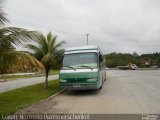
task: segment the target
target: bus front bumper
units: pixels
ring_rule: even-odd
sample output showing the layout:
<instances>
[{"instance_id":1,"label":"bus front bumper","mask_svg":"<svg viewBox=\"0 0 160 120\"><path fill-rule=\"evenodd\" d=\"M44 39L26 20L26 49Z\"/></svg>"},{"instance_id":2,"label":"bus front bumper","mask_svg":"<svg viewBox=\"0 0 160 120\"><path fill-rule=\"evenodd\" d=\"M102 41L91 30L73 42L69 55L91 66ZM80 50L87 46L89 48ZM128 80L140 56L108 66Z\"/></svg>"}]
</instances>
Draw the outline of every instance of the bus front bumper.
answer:
<instances>
[{"instance_id":1,"label":"bus front bumper","mask_svg":"<svg viewBox=\"0 0 160 120\"><path fill-rule=\"evenodd\" d=\"M91 90L98 89L99 88L97 83L92 84L94 83L60 83L60 85L61 89L74 90Z\"/></svg>"}]
</instances>

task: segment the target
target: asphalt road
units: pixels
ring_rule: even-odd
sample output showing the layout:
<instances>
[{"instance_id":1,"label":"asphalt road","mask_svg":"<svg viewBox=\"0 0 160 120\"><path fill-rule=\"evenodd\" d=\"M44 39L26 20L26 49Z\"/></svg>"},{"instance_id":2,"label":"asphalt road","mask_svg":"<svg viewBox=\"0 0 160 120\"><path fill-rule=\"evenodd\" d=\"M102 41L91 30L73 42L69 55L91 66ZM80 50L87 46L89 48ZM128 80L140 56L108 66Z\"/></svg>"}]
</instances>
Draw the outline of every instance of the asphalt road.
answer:
<instances>
[{"instance_id":1,"label":"asphalt road","mask_svg":"<svg viewBox=\"0 0 160 120\"><path fill-rule=\"evenodd\" d=\"M0 82L0 93L12 90L19 88L20 88L36 84L41 83L45 81L45 76L41 76L43 77L39 77L27 78L21 78L16 80L12 80L4 82ZM48 77L48 80L52 80L57 79L60 77L57 75L52 75Z\"/></svg>"},{"instance_id":2,"label":"asphalt road","mask_svg":"<svg viewBox=\"0 0 160 120\"><path fill-rule=\"evenodd\" d=\"M42 113L52 113L50 114L59 113L74 113L79 114L83 113L88 114L86 113L108 114L112 113L113 114L125 113L136 114L141 113L139 114L148 113L160 113L160 71L138 71L140 70L134 71L126 71L110 70L112 71L107 71L107 80L104 84L102 89L101 90L83 91L66 91L62 93L57 96L48 98L30 106L16 113L37 113L35 114Z\"/></svg>"}]
</instances>

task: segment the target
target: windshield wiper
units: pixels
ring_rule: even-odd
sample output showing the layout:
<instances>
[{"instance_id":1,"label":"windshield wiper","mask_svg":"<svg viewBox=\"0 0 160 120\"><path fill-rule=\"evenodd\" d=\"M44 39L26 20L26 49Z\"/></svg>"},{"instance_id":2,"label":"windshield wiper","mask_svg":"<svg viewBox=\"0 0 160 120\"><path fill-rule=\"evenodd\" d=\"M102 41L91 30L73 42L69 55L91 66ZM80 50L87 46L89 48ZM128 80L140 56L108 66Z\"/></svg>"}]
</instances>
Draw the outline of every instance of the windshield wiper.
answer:
<instances>
[{"instance_id":1,"label":"windshield wiper","mask_svg":"<svg viewBox=\"0 0 160 120\"><path fill-rule=\"evenodd\" d=\"M94 69L89 66L81 65L83 66L77 66L80 67L85 67L90 68L93 72L93 70Z\"/></svg>"},{"instance_id":2,"label":"windshield wiper","mask_svg":"<svg viewBox=\"0 0 160 120\"><path fill-rule=\"evenodd\" d=\"M65 67L70 68L76 71L77 70L73 67L69 66L62 66Z\"/></svg>"}]
</instances>

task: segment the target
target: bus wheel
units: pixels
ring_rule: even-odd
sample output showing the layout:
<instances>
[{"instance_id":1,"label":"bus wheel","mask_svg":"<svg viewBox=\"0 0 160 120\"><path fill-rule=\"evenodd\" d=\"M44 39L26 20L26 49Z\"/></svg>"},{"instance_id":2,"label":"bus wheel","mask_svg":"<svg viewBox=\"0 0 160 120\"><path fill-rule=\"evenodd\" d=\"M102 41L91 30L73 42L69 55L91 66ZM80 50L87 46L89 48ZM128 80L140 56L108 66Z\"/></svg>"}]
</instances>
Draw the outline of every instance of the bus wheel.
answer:
<instances>
[{"instance_id":1,"label":"bus wheel","mask_svg":"<svg viewBox=\"0 0 160 120\"><path fill-rule=\"evenodd\" d=\"M102 89L102 84L101 87L98 89Z\"/></svg>"},{"instance_id":2,"label":"bus wheel","mask_svg":"<svg viewBox=\"0 0 160 120\"><path fill-rule=\"evenodd\" d=\"M105 82L106 80L106 75L104 80Z\"/></svg>"},{"instance_id":3,"label":"bus wheel","mask_svg":"<svg viewBox=\"0 0 160 120\"><path fill-rule=\"evenodd\" d=\"M106 78L106 74L105 72L105 77L104 81L106 81L107 77Z\"/></svg>"}]
</instances>

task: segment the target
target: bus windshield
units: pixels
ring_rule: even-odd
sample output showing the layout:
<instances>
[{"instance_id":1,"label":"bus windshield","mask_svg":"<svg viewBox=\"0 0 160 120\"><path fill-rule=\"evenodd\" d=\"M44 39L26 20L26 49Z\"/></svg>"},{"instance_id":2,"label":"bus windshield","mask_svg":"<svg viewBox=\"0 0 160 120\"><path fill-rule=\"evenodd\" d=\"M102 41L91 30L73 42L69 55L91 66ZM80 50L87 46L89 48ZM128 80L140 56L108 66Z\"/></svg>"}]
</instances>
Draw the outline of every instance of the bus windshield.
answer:
<instances>
[{"instance_id":1,"label":"bus windshield","mask_svg":"<svg viewBox=\"0 0 160 120\"><path fill-rule=\"evenodd\" d=\"M97 68L98 66L98 57L97 53L75 53L73 54L68 54L64 55L63 62L63 67L66 67L64 66L68 67L79 68L84 67L82 68L86 67L86 68L88 67L93 68Z\"/></svg>"}]
</instances>

